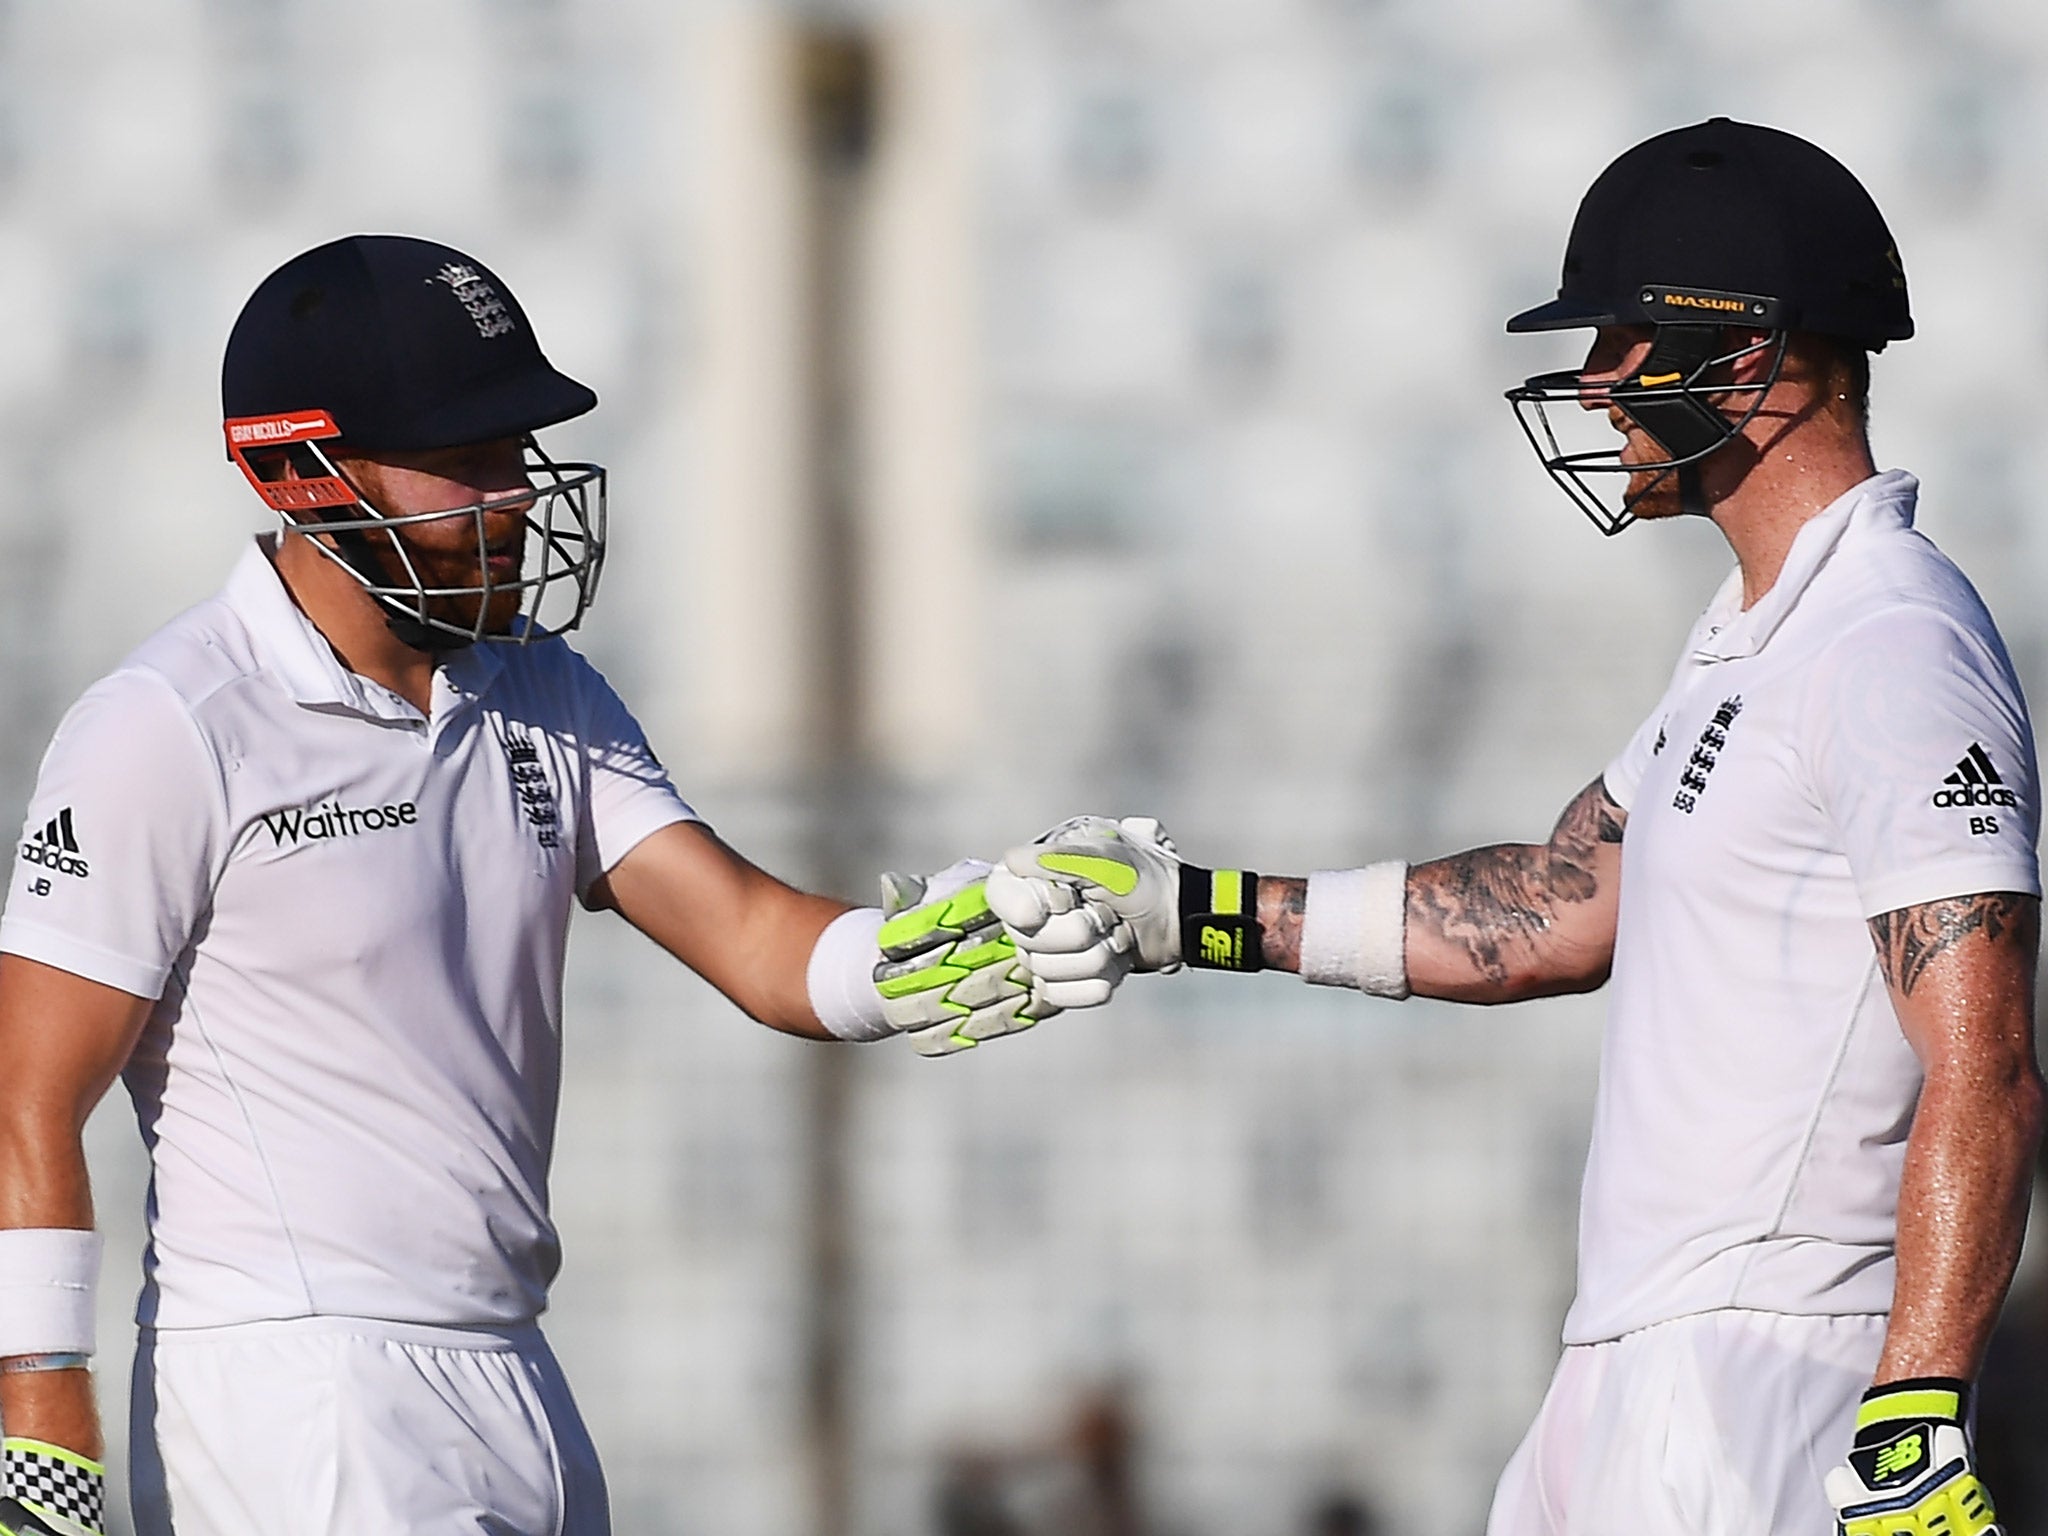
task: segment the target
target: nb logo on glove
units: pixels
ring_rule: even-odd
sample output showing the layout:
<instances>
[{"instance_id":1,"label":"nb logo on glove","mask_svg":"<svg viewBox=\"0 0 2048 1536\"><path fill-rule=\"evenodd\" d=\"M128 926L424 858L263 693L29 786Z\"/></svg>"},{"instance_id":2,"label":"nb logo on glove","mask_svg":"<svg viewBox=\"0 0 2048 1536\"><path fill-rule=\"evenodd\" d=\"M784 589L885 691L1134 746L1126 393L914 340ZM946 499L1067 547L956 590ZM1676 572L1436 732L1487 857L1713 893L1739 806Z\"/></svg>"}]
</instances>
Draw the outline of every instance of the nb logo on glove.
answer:
<instances>
[{"instance_id":1,"label":"nb logo on glove","mask_svg":"<svg viewBox=\"0 0 2048 1536\"><path fill-rule=\"evenodd\" d=\"M1875 1486L1883 1486L1901 1480L1901 1475L1915 1470L1925 1459L1926 1431L1916 1427L1895 1440L1876 1449L1869 1481Z\"/></svg>"}]
</instances>

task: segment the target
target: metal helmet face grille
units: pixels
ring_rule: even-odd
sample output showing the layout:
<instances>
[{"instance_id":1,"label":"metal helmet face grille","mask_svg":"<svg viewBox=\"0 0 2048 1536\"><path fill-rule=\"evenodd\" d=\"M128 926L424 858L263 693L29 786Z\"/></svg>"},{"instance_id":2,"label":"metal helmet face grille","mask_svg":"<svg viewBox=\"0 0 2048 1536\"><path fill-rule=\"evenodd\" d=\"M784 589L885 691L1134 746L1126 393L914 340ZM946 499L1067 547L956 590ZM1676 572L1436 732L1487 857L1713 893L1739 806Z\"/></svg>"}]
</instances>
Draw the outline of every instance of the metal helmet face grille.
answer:
<instances>
[{"instance_id":1,"label":"metal helmet face grille","mask_svg":"<svg viewBox=\"0 0 2048 1536\"><path fill-rule=\"evenodd\" d=\"M335 535L314 540L315 547L344 569L391 615L424 631L425 646L492 641L523 644L577 628L594 599L605 553L606 477L603 467L586 463L555 463L530 436L524 443L526 469L534 487L530 497L505 497L449 510L385 518L358 499L361 516L302 523L284 518L301 532ZM401 530L451 519L468 520L480 580L472 585L431 585ZM495 581L490 572L490 519L501 516L508 506L520 506L525 520L523 558L518 575ZM362 557L373 547L383 559Z\"/></svg>"},{"instance_id":2,"label":"metal helmet face grille","mask_svg":"<svg viewBox=\"0 0 2048 1536\"><path fill-rule=\"evenodd\" d=\"M1545 471L1603 535L1612 536L1637 521L1636 507L1672 477L1691 478L1700 463L1738 438L1760 411L1781 374L1788 336L1782 329L1759 342L1720 353L1703 347L1672 372L1662 336L1633 378L1588 382L1580 369L1537 374L1504 394ZM1614 445L1606 408L1611 403L1663 448L1666 458L1647 462L1623 463L1624 445ZM1764 379L1752 384L1709 383L1709 373L1768 349L1771 361ZM1750 396L1742 415L1730 417L1718 408L1723 398ZM1631 491L1628 477L1649 476ZM1679 331L1683 327L1659 326L1659 332Z\"/></svg>"},{"instance_id":3,"label":"metal helmet face grille","mask_svg":"<svg viewBox=\"0 0 2048 1536\"><path fill-rule=\"evenodd\" d=\"M529 434L521 444L530 490L450 509L387 518L368 504L322 449L321 439L337 435L324 413L306 412L294 417L237 419L227 423L230 455L288 529L310 535L314 547L345 571L383 608L401 638L424 649L444 649L481 641L522 644L576 629L595 598L606 549L606 471L593 463L553 461ZM404 529L467 519L478 580L472 584L440 585L428 579ZM322 473L293 480L264 480L245 455L254 449L290 445L309 454ZM491 572L493 519L501 523L508 508L523 515L522 558L517 572L498 580Z\"/></svg>"}]
</instances>

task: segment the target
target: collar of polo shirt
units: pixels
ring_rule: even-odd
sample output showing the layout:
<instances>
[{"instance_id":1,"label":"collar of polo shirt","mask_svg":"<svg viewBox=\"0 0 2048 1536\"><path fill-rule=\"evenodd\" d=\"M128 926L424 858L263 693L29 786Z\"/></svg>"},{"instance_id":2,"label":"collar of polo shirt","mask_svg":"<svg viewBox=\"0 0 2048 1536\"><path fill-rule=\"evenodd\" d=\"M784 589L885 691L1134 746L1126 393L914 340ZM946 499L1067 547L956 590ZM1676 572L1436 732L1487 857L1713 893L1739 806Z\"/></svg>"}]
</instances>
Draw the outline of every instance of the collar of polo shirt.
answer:
<instances>
[{"instance_id":1,"label":"collar of polo shirt","mask_svg":"<svg viewBox=\"0 0 2048 1536\"><path fill-rule=\"evenodd\" d=\"M1696 657L1707 661L1733 660L1759 653L1795 608L1820 569L1854 525L1878 517L1896 519L1911 527L1918 480L1908 472L1890 469L1857 484L1800 528L1778 578L1769 590L1747 612L1741 609L1742 573L1739 567L1730 572L1696 628L1691 647Z\"/></svg>"},{"instance_id":2,"label":"collar of polo shirt","mask_svg":"<svg viewBox=\"0 0 2048 1536\"><path fill-rule=\"evenodd\" d=\"M264 656L265 668L299 704L311 708L336 708L385 721L413 723L422 719L412 705L394 693L347 670L323 634L294 603L272 563L276 535L266 534L255 537L230 576L226 590L231 603L246 619ZM447 652L435 670L434 716L437 720L483 696L504 668L495 646L471 646Z\"/></svg>"}]
</instances>

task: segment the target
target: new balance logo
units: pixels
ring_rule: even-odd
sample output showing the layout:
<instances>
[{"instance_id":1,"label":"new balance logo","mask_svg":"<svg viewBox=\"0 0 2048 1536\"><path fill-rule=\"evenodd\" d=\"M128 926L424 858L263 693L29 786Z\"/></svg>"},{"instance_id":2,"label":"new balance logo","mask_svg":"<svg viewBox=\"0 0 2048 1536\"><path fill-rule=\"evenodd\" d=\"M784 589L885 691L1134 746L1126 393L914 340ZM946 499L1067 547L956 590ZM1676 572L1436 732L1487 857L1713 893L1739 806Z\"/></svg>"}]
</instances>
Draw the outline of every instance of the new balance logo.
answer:
<instances>
[{"instance_id":1,"label":"new balance logo","mask_svg":"<svg viewBox=\"0 0 2048 1536\"><path fill-rule=\"evenodd\" d=\"M88 862L80 853L73 826L71 808L66 807L43 828L29 835L20 845L19 854L22 860L62 874L84 879L90 875Z\"/></svg>"},{"instance_id":2,"label":"new balance logo","mask_svg":"<svg viewBox=\"0 0 2048 1536\"><path fill-rule=\"evenodd\" d=\"M1922 1422L1905 1427L1890 1439L1876 1445L1850 1450L1850 1465L1872 1491L1888 1491L1898 1489L1930 1469L1932 1425ZM1935 1528L1944 1528L1946 1517L1938 1517Z\"/></svg>"},{"instance_id":3,"label":"new balance logo","mask_svg":"<svg viewBox=\"0 0 2048 1536\"><path fill-rule=\"evenodd\" d=\"M1917 1466L1923 1458L1923 1441L1920 1433L1913 1432L1881 1449L1875 1461L1874 1467L1878 1478L1889 1478Z\"/></svg>"},{"instance_id":4,"label":"new balance logo","mask_svg":"<svg viewBox=\"0 0 2048 1536\"><path fill-rule=\"evenodd\" d=\"M1998 806L2015 807L2017 803L2015 792L2006 786L1987 752L1980 743L1973 743L1954 771L1942 779L1945 787L1933 793L1932 804L1938 808L1960 808Z\"/></svg>"}]
</instances>

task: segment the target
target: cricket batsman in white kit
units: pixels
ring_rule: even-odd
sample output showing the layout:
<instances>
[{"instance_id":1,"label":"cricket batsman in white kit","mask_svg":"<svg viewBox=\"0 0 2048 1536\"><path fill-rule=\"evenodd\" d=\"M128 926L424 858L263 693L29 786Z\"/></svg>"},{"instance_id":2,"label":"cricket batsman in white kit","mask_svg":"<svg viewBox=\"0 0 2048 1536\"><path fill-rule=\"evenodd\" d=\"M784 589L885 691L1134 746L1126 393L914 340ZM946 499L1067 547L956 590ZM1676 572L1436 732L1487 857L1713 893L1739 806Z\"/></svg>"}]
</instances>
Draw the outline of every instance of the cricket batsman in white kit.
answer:
<instances>
[{"instance_id":1,"label":"cricket batsman in white kit","mask_svg":"<svg viewBox=\"0 0 2048 1536\"><path fill-rule=\"evenodd\" d=\"M1903 268L1879 210L1850 172L1811 143L1720 118L1638 144L1600 175L1579 207L1556 300L1513 317L1509 330L1593 329L1586 366L1509 392L1547 469L1604 530L1691 513L1716 522L1737 563L1684 644L1667 691L1620 752L1566 809L1547 841L1287 879L1186 866L1150 819L1077 818L1008 856L987 894L1041 976L1106 997L1126 971L1273 968L1374 994L1496 1003L1610 986L1580 1231L1578 1288L1555 1381L1494 1496L1490 1536L1976 1536L1998 1529L1969 1448L1970 1389L2017 1258L2043 1109L2031 1018L2038 932L2038 782L2032 733L2011 662L1983 602L1957 568L1914 526L1915 480L1875 466L1866 435L1868 354L1912 334ZM1595 450L1560 445L1572 421L1617 434Z\"/></svg>"},{"instance_id":2,"label":"cricket batsman in white kit","mask_svg":"<svg viewBox=\"0 0 2048 1536\"><path fill-rule=\"evenodd\" d=\"M70 710L42 762L0 927L0 1536L95 1536L103 1527L102 1441L89 1372L98 1250L80 1130L117 1075L125 1079L153 1165L131 1438L135 1524L142 1536L358 1536L391 1533L605 1536L609 1513L596 1455L536 1322L560 1259L546 1186L557 1100L564 949L571 903L618 911L763 1023L802 1036L864 1040L907 1031L923 1052L941 1055L1028 1025L1056 1010L987 912L980 867L967 860L927 882L889 876L887 913L793 890L727 848L680 798L623 702L559 635L588 609L604 555L604 471L548 459L533 434L594 407L595 395L549 365L510 290L475 259L425 240L350 237L301 254L260 284L232 330L223 373L227 452L283 526L247 547L223 590L151 636Z\"/></svg>"}]
</instances>

